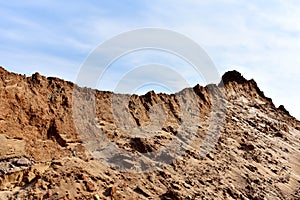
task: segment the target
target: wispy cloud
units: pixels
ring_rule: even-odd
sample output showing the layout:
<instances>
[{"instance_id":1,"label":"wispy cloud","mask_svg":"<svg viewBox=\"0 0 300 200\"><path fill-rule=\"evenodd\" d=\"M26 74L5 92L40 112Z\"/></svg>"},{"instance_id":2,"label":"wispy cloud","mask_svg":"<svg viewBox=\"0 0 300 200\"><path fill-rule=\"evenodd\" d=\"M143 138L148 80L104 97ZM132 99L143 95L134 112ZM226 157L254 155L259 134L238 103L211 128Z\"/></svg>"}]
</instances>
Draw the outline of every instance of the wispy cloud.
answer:
<instances>
[{"instance_id":1,"label":"wispy cloud","mask_svg":"<svg viewBox=\"0 0 300 200\"><path fill-rule=\"evenodd\" d=\"M297 101L300 97L299 90L300 61L299 57L300 47L300 2L295 0L276 0L271 3L267 1L221 0L206 1L190 0L171 0L135 1L131 0L119 1L75 1L36 1L30 0L21 2L17 1L1 1L0 6L0 29L1 33L0 42L0 65L17 72L29 74L36 70L47 75L56 75L69 80L76 80L76 75L81 65L93 49L99 44L115 35L132 29L146 27L157 27L170 29L186 35L194 40L203 47L214 61L221 74L230 69L238 69L249 78L254 78L267 95L275 99L276 104L284 104L293 115L300 117L300 106L297 106ZM176 60L163 57L158 58L152 53L147 54L134 54L116 63L111 70L109 75L103 79L108 88L117 83L117 79L121 77L120 67L132 70L132 66L146 64L153 60L172 67L178 71L191 82L198 80L184 63Z\"/></svg>"},{"instance_id":2,"label":"wispy cloud","mask_svg":"<svg viewBox=\"0 0 300 200\"><path fill-rule=\"evenodd\" d=\"M271 4L259 1L211 1L207 3L192 1L188 2L174 3L169 7L167 14L163 12L167 5L157 7L153 4L155 12L164 13L160 15L150 15L151 21L160 20L160 23L165 22L166 26L173 29L188 35L202 45L213 59L221 72L224 72L229 69L238 69L248 77L256 80L269 97L273 97L277 105L284 104L293 115L300 116L300 109L294 102L300 98L298 92L300 88L299 80L300 66L300 60L297 55L300 50L300 35L298 19L300 19L300 12L299 3L294 1L276 1ZM177 16L175 21L174 15ZM167 23L171 21L174 23Z\"/></svg>"}]
</instances>

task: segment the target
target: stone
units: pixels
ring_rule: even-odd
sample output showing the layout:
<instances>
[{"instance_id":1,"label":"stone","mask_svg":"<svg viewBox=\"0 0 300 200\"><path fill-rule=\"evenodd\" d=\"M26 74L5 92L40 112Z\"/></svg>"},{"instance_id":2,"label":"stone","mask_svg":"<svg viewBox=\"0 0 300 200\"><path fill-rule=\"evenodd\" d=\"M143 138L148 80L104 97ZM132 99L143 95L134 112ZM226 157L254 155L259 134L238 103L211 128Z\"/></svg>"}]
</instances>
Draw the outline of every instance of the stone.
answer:
<instances>
[{"instance_id":1,"label":"stone","mask_svg":"<svg viewBox=\"0 0 300 200\"><path fill-rule=\"evenodd\" d=\"M17 166L30 166L31 164L30 160L26 158L22 157L24 158L20 158L16 160L14 164Z\"/></svg>"},{"instance_id":2,"label":"stone","mask_svg":"<svg viewBox=\"0 0 300 200\"><path fill-rule=\"evenodd\" d=\"M100 196L97 194L95 195L94 196L94 200L100 200Z\"/></svg>"}]
</instances>

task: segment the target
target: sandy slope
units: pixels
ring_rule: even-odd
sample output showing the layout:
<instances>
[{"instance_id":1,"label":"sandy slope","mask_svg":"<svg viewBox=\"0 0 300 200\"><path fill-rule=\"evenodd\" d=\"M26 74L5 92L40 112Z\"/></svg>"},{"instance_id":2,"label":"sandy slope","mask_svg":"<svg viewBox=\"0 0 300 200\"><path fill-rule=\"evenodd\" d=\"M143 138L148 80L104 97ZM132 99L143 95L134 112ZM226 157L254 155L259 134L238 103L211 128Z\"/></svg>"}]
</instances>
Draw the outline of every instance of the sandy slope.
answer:
<instances>
[{"instance_id":1,"label":"sandy slope","mask_svg":"<svg viewBox=\"0 0 300 200\"><path fill-rule=\"evenodd\" d=\"M28 77L8 72L0 67L0 199L273 199L300 199L300 123L288 114L284 107L276 108L270 99L265 97L253 80L246 80L237 72L228 72L223 77L224 87L213 85L202 87L198 85L193 88L188 88L173 95L149 93L143 96L114 94L110 92L96 91L85 88L79 88L73 84L56 78L47 78L37 74Z\"/></svg>"}]
</instances>

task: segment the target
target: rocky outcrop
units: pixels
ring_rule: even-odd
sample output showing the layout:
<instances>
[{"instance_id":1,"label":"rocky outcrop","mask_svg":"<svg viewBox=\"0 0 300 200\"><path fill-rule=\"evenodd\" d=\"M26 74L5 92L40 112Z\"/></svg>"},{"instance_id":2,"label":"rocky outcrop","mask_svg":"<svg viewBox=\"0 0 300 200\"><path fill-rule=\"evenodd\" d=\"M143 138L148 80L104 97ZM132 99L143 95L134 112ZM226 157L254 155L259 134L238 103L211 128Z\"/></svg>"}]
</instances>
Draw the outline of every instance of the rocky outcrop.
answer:
<instances>
[{"instance_id":1,"label":"rocky outcrop","mask_svg":"<svg viewBox=\"0 0 300 200\"><path fill-rule=\"evenodd\" d=\"M247 80L237 71L226 72L222 78L224 84L203 86L197 85L174 94L157 94L151 91L143 96L119 94L79 87L70 82L51 77L47 78L37 73L29 77L9 72L0 67L0 198L2 199L145 199L300 199L300 148L299 121L292 117L283 106L276 108L271 99L266 97L254 80Z\"/></svg>"}]
</instances>

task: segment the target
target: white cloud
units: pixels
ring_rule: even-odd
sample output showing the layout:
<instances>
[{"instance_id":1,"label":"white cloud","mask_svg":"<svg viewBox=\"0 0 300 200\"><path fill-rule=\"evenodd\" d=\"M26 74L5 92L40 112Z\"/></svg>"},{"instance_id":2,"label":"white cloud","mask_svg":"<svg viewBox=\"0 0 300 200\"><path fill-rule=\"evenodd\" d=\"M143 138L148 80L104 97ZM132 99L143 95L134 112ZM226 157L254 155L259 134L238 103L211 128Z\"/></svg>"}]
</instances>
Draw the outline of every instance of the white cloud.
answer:
<instances>
[{"instance_id":1,"label":"white cloud","mask_svg":"<svg viewBox=\"0 0 300 200\"><path fill-rule=\"evenodd\" d=\"M152 1L140 1L136 7L132 2L123 2L127 10L122 10L121 5L115 5L104 1L98 2L80 1L76 3L69 1L64 2L58 1L44 1L40 3L35 1L17 2L1 2L0 7L1 17L0 24L1 35L0 40L1 44L0 51L2 55L0 65L9 66L15 66L14 71L22 72L35 69L45 73L69 79L73 79L81 64L91 51L100 43L121 32L144 27L157 27L166 28L180 32L191 38L204 47L216 64L221 73L229 69L237 68L247 77L255 79L268 96L272 97L277 105L284 104L292 114L300 118L300 106L297 106L297 101L300 97L297 91L300 91L300 60L299 56L300 48L300 5L298 0L277 0L270 2L264 1L220 0L208 1L188 0L184 1L178 0L154 0ZM22 12L22 7L36 11L31 13ZM25 66L28 70L21 69ZM65 66L61 69L57 66Z\"/></svg>"},{"instance_id":2,"label":"white cloud","mask_svg":"<svg viewBox=\"0 0 300 200\"><path fill-rule=\"evenodd\" d=\"M162 20L159 15L152 13L150 17L152 22L156 20L164 21L168 27L188 35L199 43L203 45L215 62L218 67L223 71L236 68L241 71L247 76L256 80L267 95L273 98L277 106L280 104L284 104L292 114L300 118L300 107L296 103L300 96L298 92L300 89L299 79L300 69L300 61L299 57L300 47L300 31L299 27L300 11L299 4L295 5L293 1L279 1L275 4L269 5L262 5L252 1L244 2L243 6L235 1L229 2L234 4L228 5L224 0L216 2L224 6L224 10L217 13L219 5L215 5L216 1L210 1L211 5L209 5L205 11L198 8L203 6L203 2L198 3L194 1L190 4L181 2L177 7L177 1L173 1L173 6L168 6L168 10L167 15L163 14ZM160 3L159 8L151 10L163 13L167 5L163 6ZM204 21L203 16L202 11L207 15ZM235 9L231 12L231 5L234 5ZM210 16L206 14L212 12ZM268 10L265 6L269 6Z\"/></svg>"}]
</instances>

